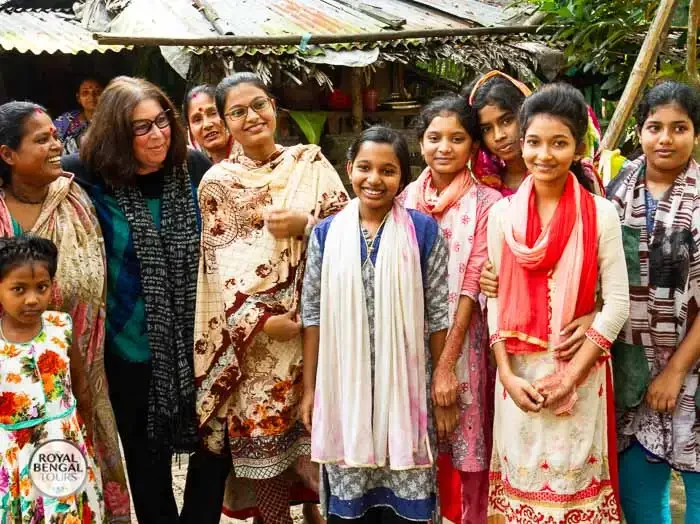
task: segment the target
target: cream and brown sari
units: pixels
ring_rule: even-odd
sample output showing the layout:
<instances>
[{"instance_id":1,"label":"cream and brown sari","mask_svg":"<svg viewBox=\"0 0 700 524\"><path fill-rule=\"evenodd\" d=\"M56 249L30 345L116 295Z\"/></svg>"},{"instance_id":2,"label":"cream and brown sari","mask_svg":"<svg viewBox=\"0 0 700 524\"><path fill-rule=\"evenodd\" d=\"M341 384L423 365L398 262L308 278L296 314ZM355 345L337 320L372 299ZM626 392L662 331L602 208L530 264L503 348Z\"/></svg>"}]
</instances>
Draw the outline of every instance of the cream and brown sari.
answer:
<instances>
[{"instance_id":1,"label":"cream and brown sari","mask_svg":"<svg viewBox=\"0 0 700 524\"><path fill-rule=\"evenodd\" d=\"M223 453L227 442L237 478L271 479L283 473L299 458L310 455L310 437L296 415L302 392L302 342L300 336L286 342L272 340L262 330L265 321L272 316L298 310L307 243L307 238L275 239L265 228L264 213L267 209L282 208L308 213L319 219L335 213L344 206L348 198L338 175L316 146L301 145L281 149L265 163L256 164L241 153L212 167L203 178L199 188L199 200L202 217L202 238L197 297L194 358L197 387L197 409L203 445L212 452Z\"/></svg>"}]
</instances>

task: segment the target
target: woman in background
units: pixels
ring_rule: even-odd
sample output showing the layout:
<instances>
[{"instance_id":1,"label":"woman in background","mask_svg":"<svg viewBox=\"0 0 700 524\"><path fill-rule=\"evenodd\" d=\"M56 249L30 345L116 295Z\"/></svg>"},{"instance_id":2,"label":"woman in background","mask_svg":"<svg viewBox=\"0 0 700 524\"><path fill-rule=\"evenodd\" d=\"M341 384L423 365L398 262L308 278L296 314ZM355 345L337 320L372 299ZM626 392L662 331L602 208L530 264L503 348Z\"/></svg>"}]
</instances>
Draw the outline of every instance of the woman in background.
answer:
<instances>
[{"instance_id":1,"label":"woman in background","mask_svg":"<svg viewBox=\"0 0 700 524\"><path fill-rule=\"evenodd\" d=\"M229 157L233 146L233 139L216 107L215 98L216 87L206 84L193 87L186 95L183 105L183 116L185 120L190 144L195 148L201 151L215 164Z\"/></svg>"},{"instance_id":2,"label":"woman in background","mask_svg":"<svg viewBox=\"0 0 700 524\"><path fill-rule=\"evenodd\" d=\"M59 138L63 144L65 153L70 154L78 152L80 148L82 138L87 129L93 117L100 96L104 89L104 85L99 81L94 78L85 78L80 83L75 95L80 109L67 112L59 116L54 122L59 134Z\"/></svg>"}]
</instances>

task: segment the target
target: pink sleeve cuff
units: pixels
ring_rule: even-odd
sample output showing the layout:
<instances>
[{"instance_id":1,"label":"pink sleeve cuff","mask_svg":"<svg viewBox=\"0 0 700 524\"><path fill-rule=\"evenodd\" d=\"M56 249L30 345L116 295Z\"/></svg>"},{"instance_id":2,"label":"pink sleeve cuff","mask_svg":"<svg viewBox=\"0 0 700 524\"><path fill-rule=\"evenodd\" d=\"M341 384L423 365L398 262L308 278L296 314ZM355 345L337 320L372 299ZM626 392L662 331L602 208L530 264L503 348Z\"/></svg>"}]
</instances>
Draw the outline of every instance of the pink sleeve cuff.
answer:
<instances>
[{"instance_id":1,"label":"pink sleeve cuff","mask_svg":"<svg viewBox=\"0 0 700 524\"><path fill-rule=\"evenodd\" d=\"M461 296L466 296L470 298L471 300L477 304L479 304L480 294L480 290L477 289L476 291L462 289L461 294Z\"/></svg>"}]
</instances>

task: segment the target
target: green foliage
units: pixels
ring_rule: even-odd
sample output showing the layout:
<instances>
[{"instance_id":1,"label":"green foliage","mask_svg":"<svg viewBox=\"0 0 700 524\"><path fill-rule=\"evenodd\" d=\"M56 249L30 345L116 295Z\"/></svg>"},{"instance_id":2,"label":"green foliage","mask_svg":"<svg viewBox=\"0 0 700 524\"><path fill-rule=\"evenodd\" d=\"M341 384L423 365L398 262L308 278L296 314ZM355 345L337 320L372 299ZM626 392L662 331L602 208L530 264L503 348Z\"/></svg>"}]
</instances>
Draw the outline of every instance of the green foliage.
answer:
<instances>
[{"instance_id":1,"label":"green foliage","mask_svg":"<svg viewBox=\"0 0 700 524\"><path fill-rule=\"evenodd\" d=\"M606 76L601 88L606 98L616 98L622 90L630 74L645 35L659 5L659 0L515 0L518 5L535 5L544 16L544 24L564 27L552 37L556 40L564 40L567 44L565 53L572 72ZM657 77L682 77L683 63L667 62L662 56ZM680 0L673 21L673 25L687 25L689 0ZM683 36L678 42L686 44Z\"/></svg>"},{"instance_id":2,"label":"green foliage","mask_svg":"<svg viewBox=\"0 0 700 524\"><path fill-rule=\"evenodd\" d=\"M324 112L302 111L290 111L288 112L304 134L307 140L311 144L319 144L322 132L328 115Z\"/></svg>"},{"instance_id":3,"label":"green foliage","mask_svg":"<svg viewBox=\"0 0 700 524\"><path fill-rule=\"evenodd\" d=\"M434 59L422 62L416 64L418 68L423 69L436 76L447 80L458 86L459 86L467 73L466 67L462 64L453 61L449 59Z\"/></svg>"}]
</instances>

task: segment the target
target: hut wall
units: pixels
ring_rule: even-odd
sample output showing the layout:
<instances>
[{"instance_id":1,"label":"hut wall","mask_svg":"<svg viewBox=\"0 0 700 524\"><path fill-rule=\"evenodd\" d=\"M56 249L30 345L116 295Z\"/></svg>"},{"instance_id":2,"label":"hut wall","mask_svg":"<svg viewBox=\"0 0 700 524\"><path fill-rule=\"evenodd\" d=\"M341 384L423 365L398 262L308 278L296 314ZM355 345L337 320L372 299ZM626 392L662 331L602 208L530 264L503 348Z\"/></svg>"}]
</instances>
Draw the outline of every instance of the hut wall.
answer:
<instances>
[{"instance_id":1,"label":"hut wall","mask_svg":"<svg viewBox=\"0 0 700 524\"><path fill-rule=\"evenodd\" d=\"M160 86L173 100L176 106L180 106L184 92L184 84L163 59L157 48L153 48L152 52L147 48L136 51L129 51L70 55L61 53L36 55L29 53L24 54L13 51L0 53L0 103L12 100L30 100L45 106L53 117L78 107L75 97L75 93L81 79L92 75L106 82L117 75L130 75L144 77Z\"/></svg>"}]
</instances>

